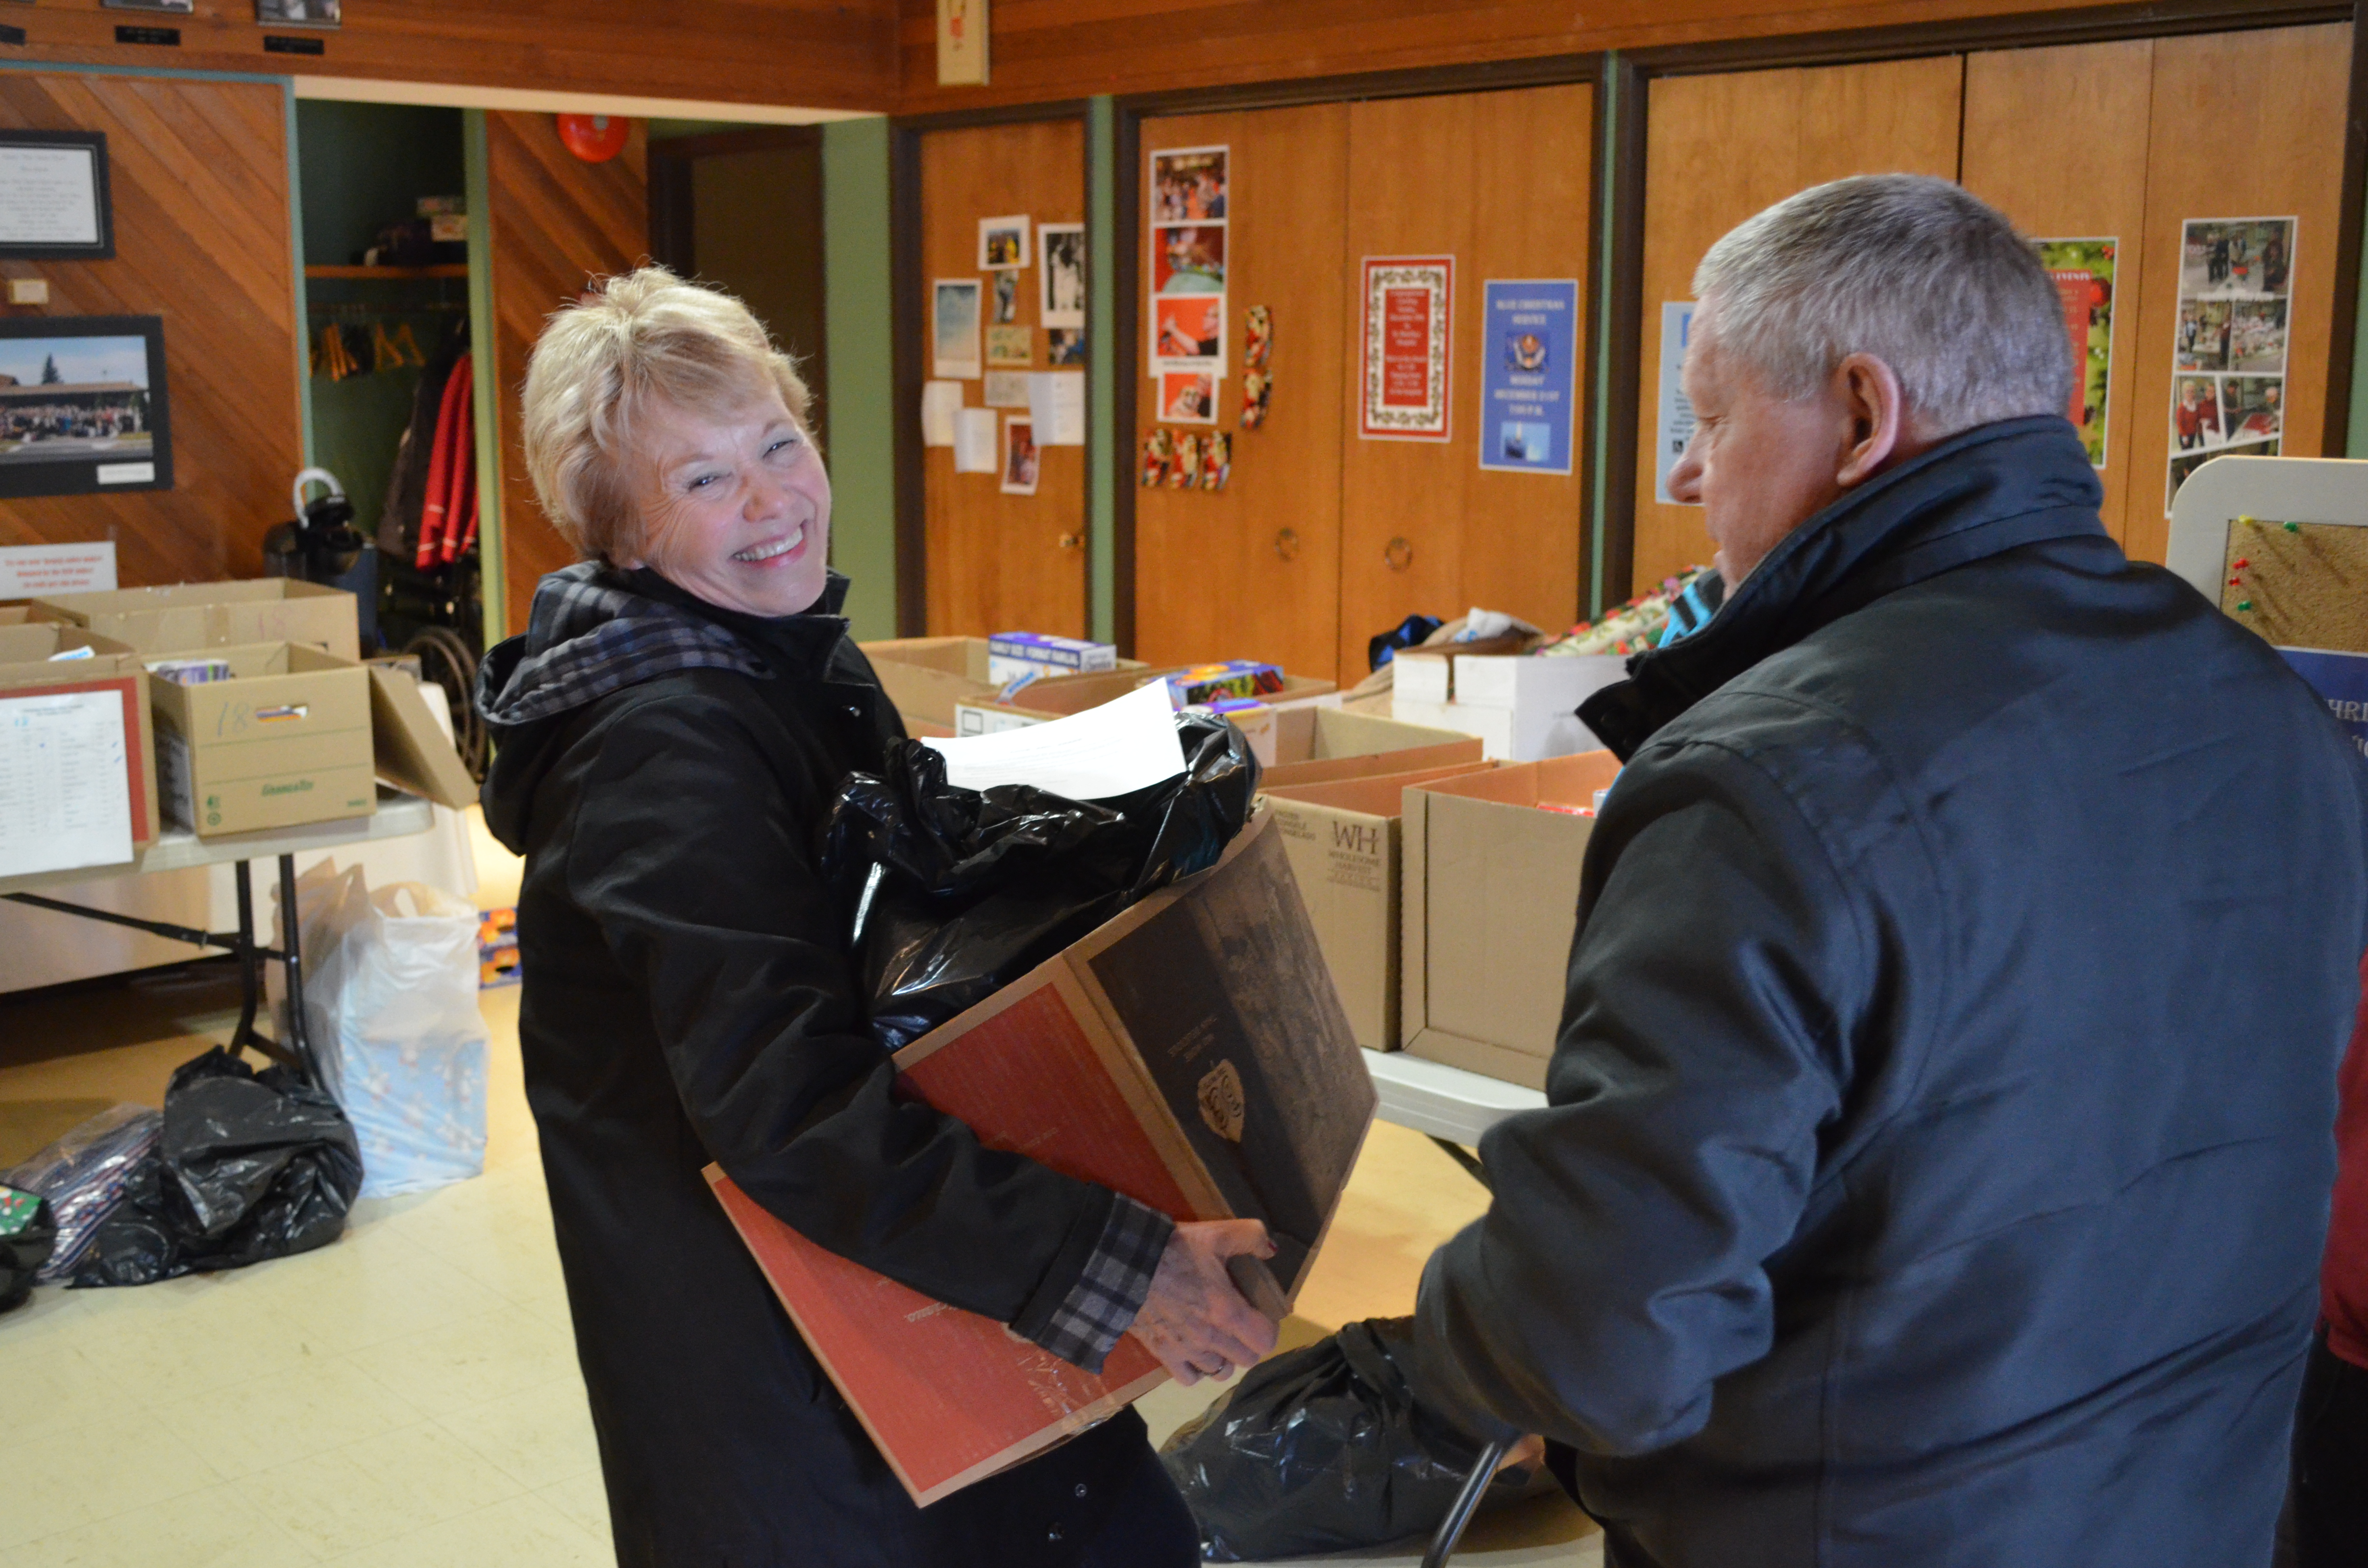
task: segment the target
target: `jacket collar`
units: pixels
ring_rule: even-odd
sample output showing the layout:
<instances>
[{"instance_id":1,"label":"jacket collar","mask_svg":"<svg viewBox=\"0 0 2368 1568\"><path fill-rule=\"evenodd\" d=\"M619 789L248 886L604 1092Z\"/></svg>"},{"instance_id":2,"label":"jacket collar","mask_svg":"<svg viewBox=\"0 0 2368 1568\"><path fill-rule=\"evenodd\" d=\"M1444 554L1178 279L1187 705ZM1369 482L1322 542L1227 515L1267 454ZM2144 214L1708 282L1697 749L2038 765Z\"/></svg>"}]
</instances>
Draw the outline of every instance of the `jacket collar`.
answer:
<instances>
[{"instance_id":1,"label":"jacket collar","mask_svg":"<svg viewBox=\"0 0 2368 1568\"><path fill-rule=\"evenodd\" d=\"M2069 538L2108 538L2097 513L2102 489L2069 422L2050 415L2000 422L1964 432L1853 491L1796 528L1737 586L1705 629L1684 642L1635 655L1628 662L1629 679L1596 693L1580 707L1579 717L1624 761L1656 731L1757 663L1881 597L1973 562L2034 543Z\"/></svg>"},{"instance_id":2,"label":"jacket collar","mask_svg":"<svg viewBox=\"0 0 2368 1568\"><path fill-rule=\"evenodd\" d=\"M819 679L830 678L835 653L846 638L849 623L840 615L850 580L835 571L826 572L823 595L803 612L781 617L757 617L712 605L645 567L623 574L622 581L636 594L731 632L759 653L767 665L782 673Z\"/></svg>"}]
</instances>

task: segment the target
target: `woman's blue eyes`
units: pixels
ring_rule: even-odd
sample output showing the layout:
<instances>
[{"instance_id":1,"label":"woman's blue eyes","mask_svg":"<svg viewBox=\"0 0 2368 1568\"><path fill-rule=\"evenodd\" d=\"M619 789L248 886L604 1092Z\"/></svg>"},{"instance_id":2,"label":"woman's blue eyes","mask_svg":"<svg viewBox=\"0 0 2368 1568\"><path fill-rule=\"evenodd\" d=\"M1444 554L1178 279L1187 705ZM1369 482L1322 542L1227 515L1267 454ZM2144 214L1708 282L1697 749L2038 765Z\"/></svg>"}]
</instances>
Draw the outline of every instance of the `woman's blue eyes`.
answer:
<instances>
[{"instance_id":1,"label":"woman's blue eyes","mask_svg":"<svg viewBox=\"0 0 2368 1568\"><path fill-rule=\"evenodd\" d=\"M727 474L716 473L699 475L687 483L687 491L696 492L713 485L727 478ZM787 449L796 447L800 438L792 434L769 444L762 455L768 459Z\"/></svg>"}]
</instances>

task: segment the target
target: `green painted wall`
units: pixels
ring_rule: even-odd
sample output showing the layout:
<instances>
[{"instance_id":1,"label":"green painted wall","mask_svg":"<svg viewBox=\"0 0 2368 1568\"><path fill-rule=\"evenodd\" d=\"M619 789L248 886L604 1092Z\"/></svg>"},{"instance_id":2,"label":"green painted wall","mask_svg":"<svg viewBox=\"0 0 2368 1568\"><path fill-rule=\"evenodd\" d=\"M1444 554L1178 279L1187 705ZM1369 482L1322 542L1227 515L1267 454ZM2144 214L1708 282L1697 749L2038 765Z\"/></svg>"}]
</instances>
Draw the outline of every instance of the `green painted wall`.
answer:
<instances>
[{"instance_id":1,"label":"green painted wall","mask_svg":"<svg viewBox=\"0 0 2368 1568\"><path fill-rule=\"evenodd\" d=\"M833 490L832 562L854 583L846 607L856 636L866 639L895 636L896 576L892 325L889 133L884 118L831 122L823 127L826 352L829 369L829 463Z\"/></svg>"}]
</instances>

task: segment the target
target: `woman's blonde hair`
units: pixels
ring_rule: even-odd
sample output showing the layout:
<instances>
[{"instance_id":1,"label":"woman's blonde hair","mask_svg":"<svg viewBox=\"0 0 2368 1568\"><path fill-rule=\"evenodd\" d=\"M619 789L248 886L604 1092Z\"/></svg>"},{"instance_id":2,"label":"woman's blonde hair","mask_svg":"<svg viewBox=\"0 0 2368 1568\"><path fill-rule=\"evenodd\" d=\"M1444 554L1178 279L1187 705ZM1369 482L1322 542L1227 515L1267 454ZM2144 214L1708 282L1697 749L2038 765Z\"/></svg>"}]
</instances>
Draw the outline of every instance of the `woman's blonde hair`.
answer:
<instances>
[{"instance_id":1,"label":"woman's blonde hair","mask_svg":"<svg viewBox=\"0 0 2368 1568\"><path fill-rule=\"evenodd\" d=\"M551 315L532 352L522 394L523 453L540 504L555 528L583 557L611 561L643 555L647 541L624 467L637 414L653 398L703 415L730 412L768 389L776 390L803 429L807 424L809 392L790 358L774 347L763 324L735 297L686 281L655 264L600 280L580 301Z\"/></svg>"}]
</instances>

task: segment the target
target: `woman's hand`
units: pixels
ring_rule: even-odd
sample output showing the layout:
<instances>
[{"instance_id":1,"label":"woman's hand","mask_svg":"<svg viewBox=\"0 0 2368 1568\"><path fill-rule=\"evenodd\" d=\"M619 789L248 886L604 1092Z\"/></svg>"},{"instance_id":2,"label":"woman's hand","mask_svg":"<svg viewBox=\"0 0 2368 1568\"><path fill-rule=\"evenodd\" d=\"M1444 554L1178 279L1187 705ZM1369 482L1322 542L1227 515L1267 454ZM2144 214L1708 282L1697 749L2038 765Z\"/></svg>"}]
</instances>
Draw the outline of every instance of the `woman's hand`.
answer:
<instances>
[{"instance_id":1,"label":"woman's hand","mask_svg":"<svg viewBox=\"0 0 2368 1568\"><path fill-rule=\"evenodd\" d=\"M1191 1385L1204 1376L1223 1380L1238 1368L1252 1366L1275 1347L1278 1327L1238 1292L1226 1271L1226 1260L1237 1255L1271 1257L1276 1250L1260 1221L1224 1221L1177 1223L1156 1270L1148 1294L1130 1329L1181 1384Z\"/></svg>"}]
</instances>

